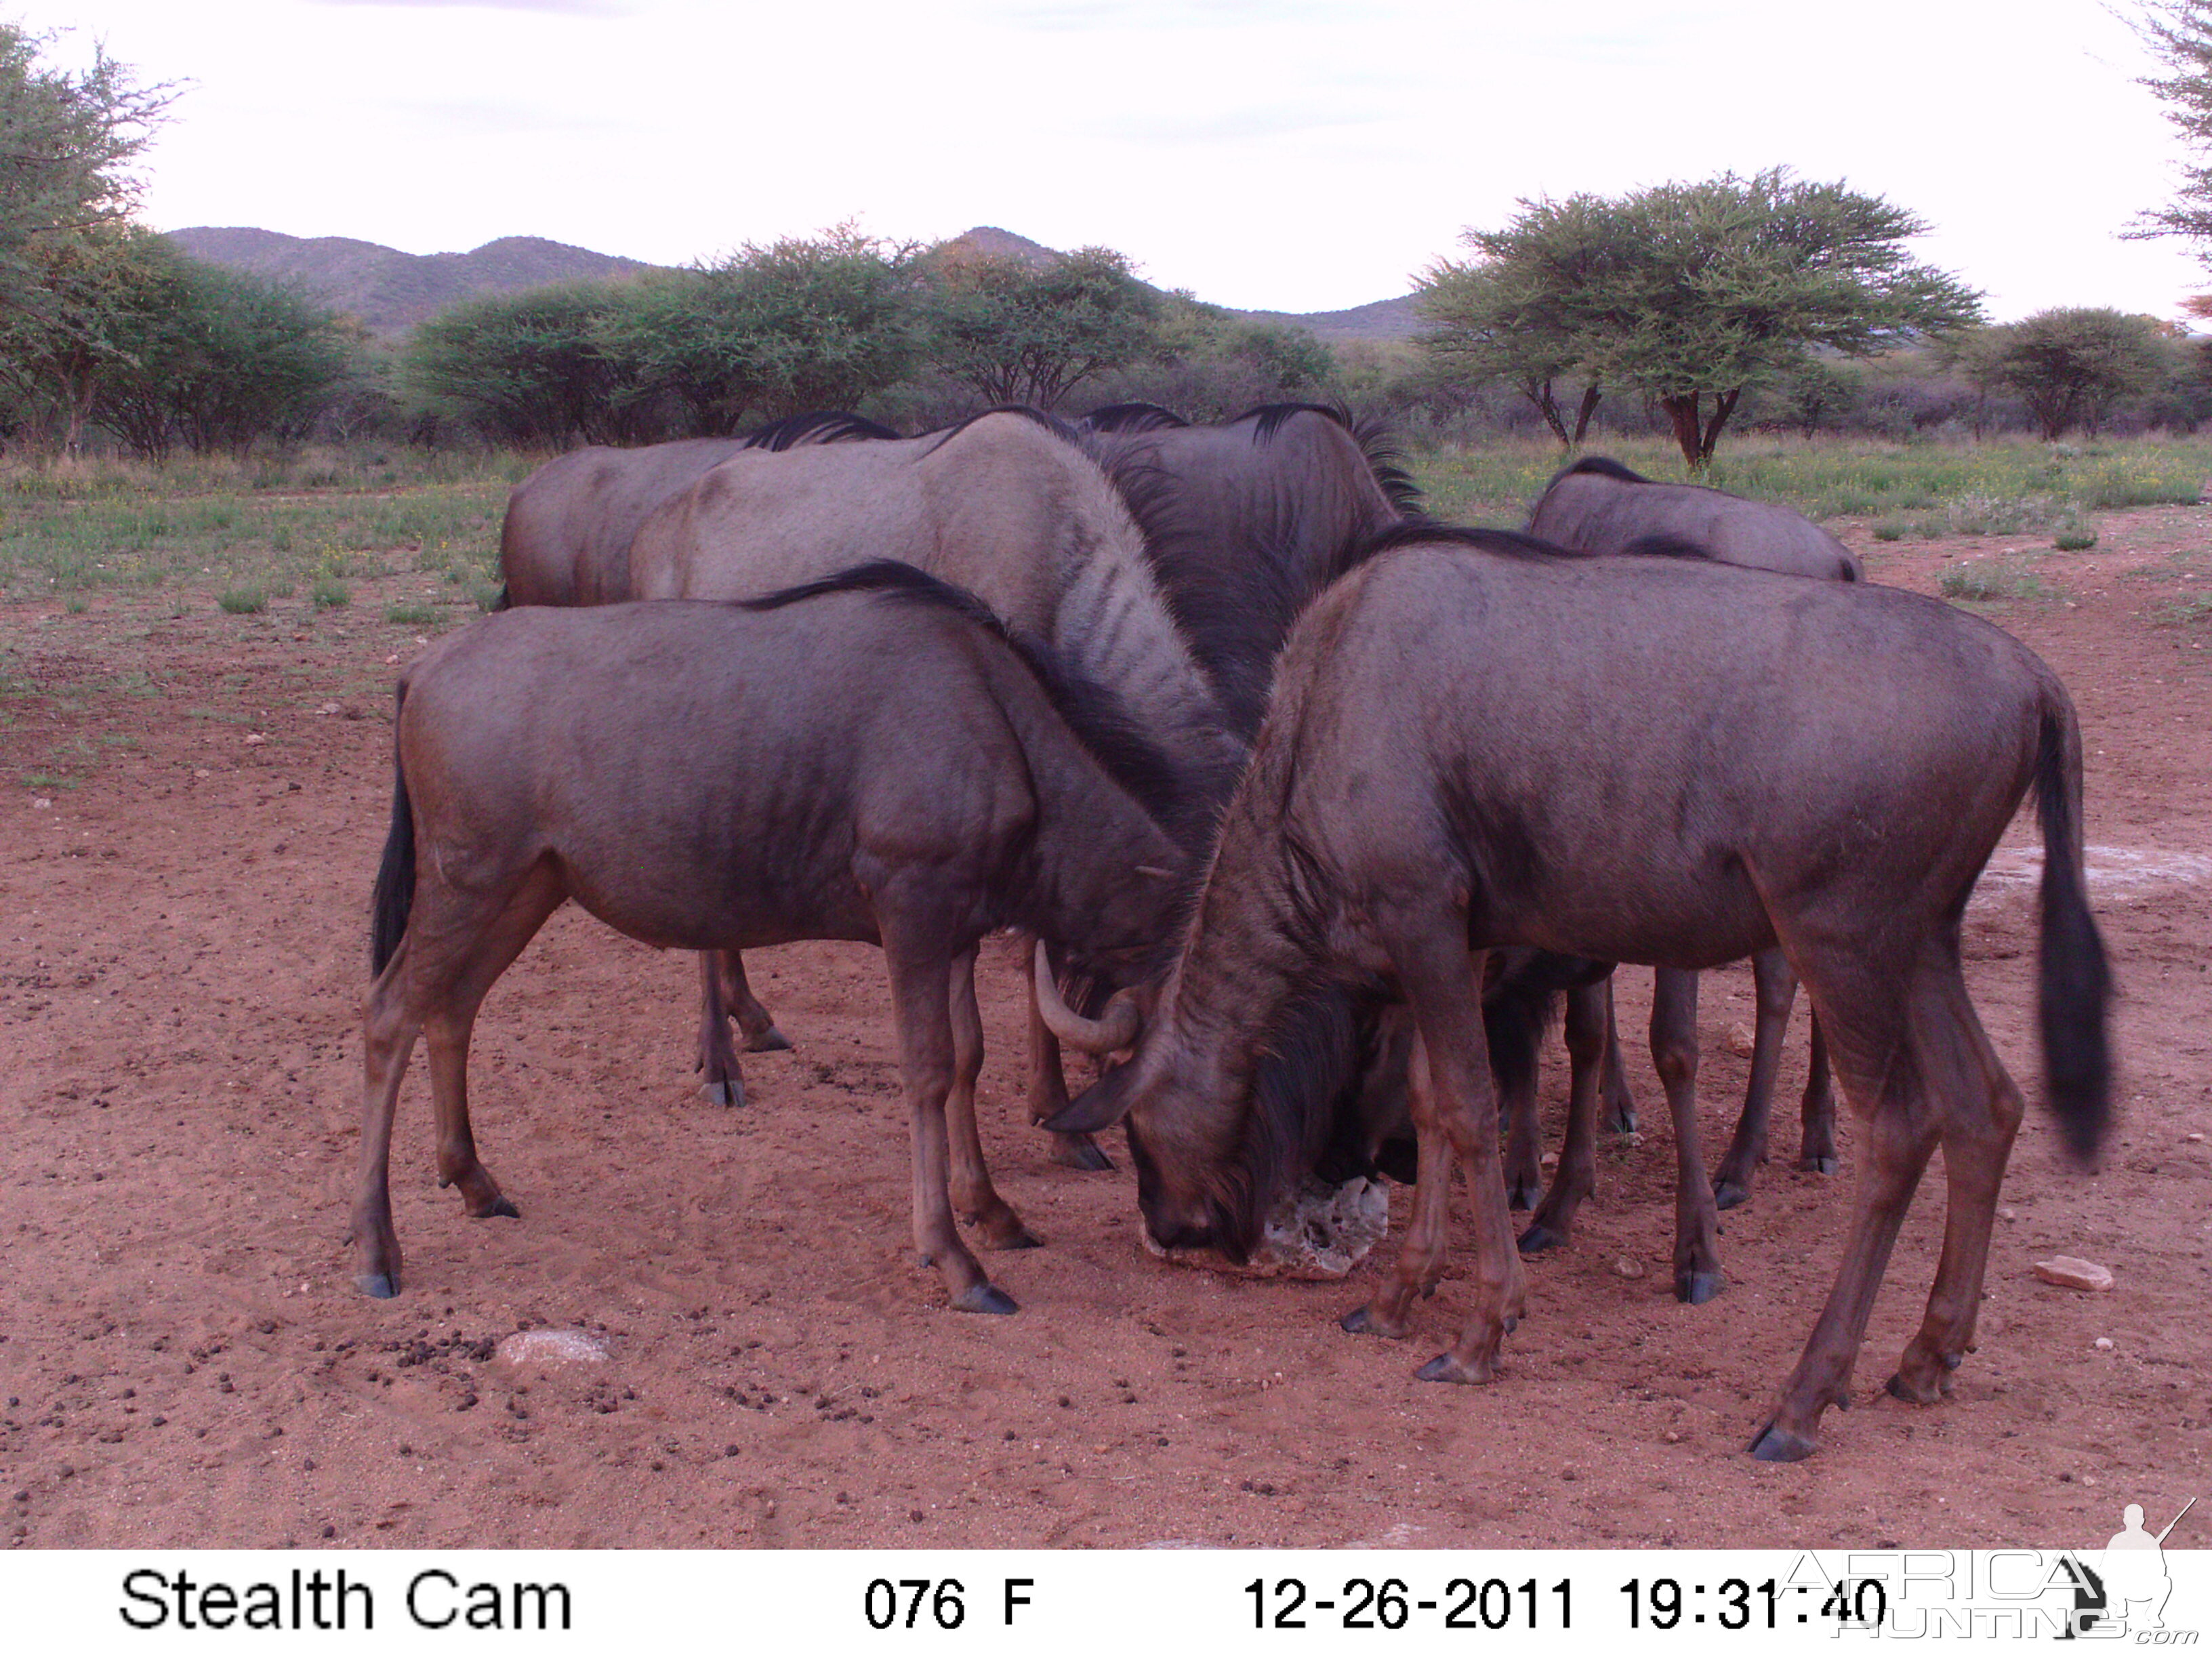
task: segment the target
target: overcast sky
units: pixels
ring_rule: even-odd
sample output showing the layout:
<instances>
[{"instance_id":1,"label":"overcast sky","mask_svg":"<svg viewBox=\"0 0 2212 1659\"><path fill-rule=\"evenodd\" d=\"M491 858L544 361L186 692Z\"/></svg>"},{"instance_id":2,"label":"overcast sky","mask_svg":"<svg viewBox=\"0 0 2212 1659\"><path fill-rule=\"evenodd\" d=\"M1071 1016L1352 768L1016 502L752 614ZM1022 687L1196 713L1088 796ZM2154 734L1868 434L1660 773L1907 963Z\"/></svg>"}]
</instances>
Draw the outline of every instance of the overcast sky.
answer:
<instances>
[{"instance_id":1,"label":"overcast sky","mask_svg":"<svg viewBox=\"0 0 2212 1659\"><path fill-rule=\"evenodd\" d=\"M2139 76L2151 66L2122 20L2095 0L1861 0L1850 9L1736 0L1670 6L1607 0L1545 7L1462 0L856 0L769 4L738 0L32 0L14 14L33 29L70 28L57 55L82 54L95 39L146 80L178 82L180 95L147 165L146 214L157 227L253 225L302 236L346 235L427 253L526 234L670 264L853 218L875 234L930 240L992 223L1058 247L1103 243L1129 254L1148 280L1236 307L1310 312L1395 295L1468 225L1501 225L1520 197L1604 191L1780 164L1887 196L1930 223L1917 252L1985 290L2000 319L2061 304L2109 305L2166 316L2212 279L2180 244L2117 240L2131 216L2170 196L2181 151Z\"/></svg>"}]
</instances>

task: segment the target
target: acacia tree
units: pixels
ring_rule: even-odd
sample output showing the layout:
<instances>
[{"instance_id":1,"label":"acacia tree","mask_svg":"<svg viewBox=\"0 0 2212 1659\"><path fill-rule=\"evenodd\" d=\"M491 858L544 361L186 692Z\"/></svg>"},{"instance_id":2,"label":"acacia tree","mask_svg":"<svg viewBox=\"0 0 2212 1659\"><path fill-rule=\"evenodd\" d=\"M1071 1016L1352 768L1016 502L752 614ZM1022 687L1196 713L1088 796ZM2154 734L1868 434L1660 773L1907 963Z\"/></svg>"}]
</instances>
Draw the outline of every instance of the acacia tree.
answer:
<instances>
[{"instance_id":1,"label":"acacia tree","mask_svg":"<svg viewBox=\"0 0 2212 1659\"><path fill-rule=\"evenodd\" d=\"M2011 325L1978 331L1959 343L1951 356L1978 386L2010 391L2023 398L2045 441L2056 441L2077 424L2094 437L2118 399L2153 390L2170 372L2164 336L2156 319L2107 308L2053 308Z\"/></svg>"},{"instance_id":2,"label":"acacia tree","mask_svg":"<svg viewBox=\"0 0 2212 1659\"><path fill-rule=\"evenodd\" d=\"M137 185L127 169L145 146L173 94L167 86L137 87L130 71L96 47L90 67L76 74L38 61L51 37L29 32L19 24L0 22L0 307L29 313L51 324L60 322L45 280L53 240L122 226L137 204Z\"/></svg>"},{"instance_id":3,"label":"acacia tree","mask_svg":"<svg viewBox=\"0 0 2212 1659\"><path fill-rule=\"evenodd\" d=\"M1502 231L1467 234L1477 252L1475 295L1491 303L1494 334L1510 335L1510 319L1524 318L1535 345L1468 336L1472 349L1519 354L1524 371L1578 372L1590 383L1632 386L1666 412L1688 466L1702 471L1747 390L1802 367L1814 349L1857 357L1978 320L1978 297L1952 276L1909 258L1901 244L1926 227L1900 208L1842 185L1798 180L1780 167L1744 179L1730 172L1699 184L1663 184L1615 199L1579 196L1562 204L1523 200L1518 217Z\"/></svg>"},{"instance_id":4,"label":"acacia tree","mask_svg":"<svg viewBox=\"0 0 2212 1659\"><path fill-rule=\"evenodd\" d=\"M2136 26L2140 39L2166 65L2168 74L2142 77L2142 82L2166 104L2166 118L2180 133L2191 155L2174 199L2166 206L2145 212L2126 234L2140 238L2176 234L2200 243L2200 257L2212 264L2212 0L2151 0Z\"/></svg>"},{"instance_id":5,"label":"acacia tree","mask_svg":"<svg viewBox=\"0 0 2212 1659\"><path fill-rule=\"evenodd\" d=\"M1012 258L988 256L938 263L926 309L929 356L939 368L993 404L1029 403L1049 410L1085 379L1130 364L1149 349L1160 306L1155 293L1134 276L1126 257L1109 248L1081 248L1039 268Z\"/></svg>"},{"instance_id":6,"label":"acacia tree","mask_svg":"<svg viewBox=\"0 0 2212 1659\"><path fill-rule=\"evenodd\" d=\"M1602 386L1587 377L1570 428L1554 387L1577 372L1584 355L1581 333L1595 318L1583 305L1592 279L1613 253L1609 241L1620 229L1612 203L1582 194L1561 202L1523 200L1517 220L1501 231L1467 230L1462 239L1478 256L1463 263L1439 258L1419 280L1417 302L1429 325L1417 338L1428 351L1474 382L1504 379L1534 407L1564 448L1580 446L1602 397Z\"/></svg>"},{"instance_id":7,"label":"acacia tree","mask_svg":"<svg viewBox=\"0 0 2212 1659\"><path fill-rule=\"evenodd\" d=\"M651 435L646 407L653 386L650 374L634 361L611 356L603 347L603 329L625 298L612 284L576 283L479 299L451 307L417 326L406 349L402 376L434 411L458 416L507 441L524 446L561 447L580 437L591 443L623 443Z\"/></svg>"},{"instance_id":8,"label":"acacia tree","mask_svg":"<svg viewBox=\"0 0 2212 1659\"><path fill-rule=\"evenodd\" d=\"M920 349L913 247L864 236L848 223L812 237L751 245L720 264L656 276L623 292L596 326L600 349L647 386L680 404L694 433L730 432L750 414L773 418L817 410L850 408L905 376Z\"/></svg>"}]
</instances>

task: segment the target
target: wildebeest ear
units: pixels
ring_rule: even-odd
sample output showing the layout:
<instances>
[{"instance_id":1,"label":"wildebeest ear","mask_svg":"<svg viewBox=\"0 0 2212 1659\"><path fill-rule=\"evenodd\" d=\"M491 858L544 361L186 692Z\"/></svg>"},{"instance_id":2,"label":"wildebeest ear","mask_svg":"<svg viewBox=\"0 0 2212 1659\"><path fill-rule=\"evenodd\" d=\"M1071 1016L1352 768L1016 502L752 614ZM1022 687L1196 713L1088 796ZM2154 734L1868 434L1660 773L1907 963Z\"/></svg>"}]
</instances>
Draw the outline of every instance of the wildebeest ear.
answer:
<instances>
[{"instance_id":1,"label":"wildebeest ear","mask_svg":"<svg viewBox=\"0 0 2212 1659\"><path fill-rule=\"evenodd\" d=\"M1055 1133L1097 1133L1121 1121L1129 1109L1133 1064L1124 1064L1109 1071L1086 1089L1067 1106L1045 1121L1042 1127Z\"/></svg>"}]
</instances>

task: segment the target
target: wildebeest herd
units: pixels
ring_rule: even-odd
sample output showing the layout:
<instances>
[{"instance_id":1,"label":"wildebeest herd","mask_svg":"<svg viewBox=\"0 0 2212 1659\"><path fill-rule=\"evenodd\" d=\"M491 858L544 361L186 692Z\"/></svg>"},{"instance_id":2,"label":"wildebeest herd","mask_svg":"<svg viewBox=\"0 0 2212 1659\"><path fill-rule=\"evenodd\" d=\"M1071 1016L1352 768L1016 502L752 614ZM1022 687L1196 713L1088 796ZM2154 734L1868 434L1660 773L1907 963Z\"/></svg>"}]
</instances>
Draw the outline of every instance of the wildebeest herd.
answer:
<instances>
[{"instance_id":1,"label":"wildebeest herd","mask_svg":"<svg viewBox=\"0 0 2212 1659\"><path fill-rule=\"evenodd\" d=\"M744 1101L732 1021L753 1048L785 1042L744 981L740 951L809 939L880 945L910 1121L914 1239L962 1310L1013 1313L955 1224L991 1250L1036 1242L990 1181L974 1112L983 1042L972 975L981 939L1008 928L1034 939L1028 1102L1065 1164L1109 1167L1091 1136L1123 1123L1149 1238L1243 1259L1276 1201L1309 1181L1386 1170L1416 1187L1397 1261L1344 1328L1397 1336L1442 1273L1455 1168L1474 1224L1467 1327L1423 1378L1488 1382L1525 1301L1521 1254L1561 1244L1593 1186L1600 1114L1630 1111L1610 1016L1614 963L1657 967L1651 1036L1678 1150L1675 1293L1701 1302L1722 1288L1716 1212L1748 1195L1790 1001L1802 981L1815 1014L1802 1160L1836 1168L1829 1067L1864 1125L1851 1235L1829 1302L1753 1454L1801 1459L1849 1378L1897 1231L1931 1152L1943 1151L1947 1232L1925 1317L1888 1385L1901 1399L1935 1401L1972 1343L1998 1188L2024 1108L1973 1012L1960 972L1960 922L1976 878L2031 787L2044 836L2039 1011L2050 1103L2072 1149L2094 1153L2107 1120L2106 969L2083 883L2080 735L2065 690L2033 653L1994 626L1935 600L1869 583L1835 539L1793 514L1586 459L1555 477L1522 532L1434 523L1376 434L1335 410L1273 405L1214 428L1129 404L1073 423L1009 409L911 440L848 416L810 416L739 440L570 453L516 488L501 541L509 607L430 648L401 678L392 823L374 891L361 1176L351 1224L362 1290L394 1296L402 1273L386 1188L392 1110L416 1036L428 1041L440 1175L477 1218L517 1212L477 1156L466 1104L466 1049L482 998L565 899L636 939L704 955L699 1066L718 1099ZM1709 1178L1694 1121L1696 974L1750 956L1759 964L1759 1051L1734 1144ZM1540 1197L1533 1080L1542 1030L1562 992L1573 1078L1558 1170ZM1069 1100L1060 1043L1100 1056L1097 1078Z\"/></svg>"}]
</instances>

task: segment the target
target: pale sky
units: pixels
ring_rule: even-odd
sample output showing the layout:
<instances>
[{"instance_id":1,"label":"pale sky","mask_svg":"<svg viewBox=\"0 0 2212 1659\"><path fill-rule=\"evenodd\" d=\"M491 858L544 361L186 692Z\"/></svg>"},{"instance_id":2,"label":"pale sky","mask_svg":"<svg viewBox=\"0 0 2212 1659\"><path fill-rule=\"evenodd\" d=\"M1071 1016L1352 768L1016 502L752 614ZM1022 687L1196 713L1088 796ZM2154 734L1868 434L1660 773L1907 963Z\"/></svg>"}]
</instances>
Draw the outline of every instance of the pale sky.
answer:
<instances>
[{"instance_id":1,"label":"pale sky","mask_svg":"<svg viewBox=\"0 0 2212 1659\"><path fill-rule=\"evenodd\" d=\"M1931 224L1915 252L1985 290L1999 320L2057 305L2109 305L2168 317L2212 277L2180 243L2118 240L2130 218L2169 197L2182 151L2138 76L2152 67L2121 19L2097 0L1862 0L1850 8L1727 0L1692 4L1298 0L28 0L12 14L33 29L67 28L63 58L99 40L144 80L185 83L146 167L145 213L157 227L252 225L301 236L345 235L426 253L526 234L669 264L854 218L873 234L929 240L993 223L1059 248L1102 243L1128 253L1146 279L1230 306L1304 312L1396 295L1468 225L1502 225L1519 197L1626 189L1778 164L1888 197Z\"/></svg>"}]
</instances>

